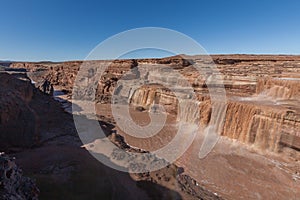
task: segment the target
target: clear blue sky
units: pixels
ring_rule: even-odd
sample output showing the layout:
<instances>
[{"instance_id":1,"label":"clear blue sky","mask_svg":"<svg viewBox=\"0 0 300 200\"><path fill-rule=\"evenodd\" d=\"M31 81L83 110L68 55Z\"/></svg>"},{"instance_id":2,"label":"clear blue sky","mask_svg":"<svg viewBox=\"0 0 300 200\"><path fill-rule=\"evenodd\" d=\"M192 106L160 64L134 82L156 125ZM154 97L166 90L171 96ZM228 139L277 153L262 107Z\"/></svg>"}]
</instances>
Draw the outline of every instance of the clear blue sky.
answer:
<instances>
[{"instance_id":1,"label":"clear blue sky","mask_svg":"<svg viewBox=\"0 0 300 200\"><path fill-rule=\"evenodd\" d=\"M159 0L97 1L87 0L83 1L63 0L0 0L0 60L50 60L55 61L84 59L95 46L110 36L129 29L141 27L163 27L173 29L188 35L200 43L210 54L235 53L278 54L300 54L300 1L294 0L223 0L167 1Z\"/></svg>"}]
</instances>

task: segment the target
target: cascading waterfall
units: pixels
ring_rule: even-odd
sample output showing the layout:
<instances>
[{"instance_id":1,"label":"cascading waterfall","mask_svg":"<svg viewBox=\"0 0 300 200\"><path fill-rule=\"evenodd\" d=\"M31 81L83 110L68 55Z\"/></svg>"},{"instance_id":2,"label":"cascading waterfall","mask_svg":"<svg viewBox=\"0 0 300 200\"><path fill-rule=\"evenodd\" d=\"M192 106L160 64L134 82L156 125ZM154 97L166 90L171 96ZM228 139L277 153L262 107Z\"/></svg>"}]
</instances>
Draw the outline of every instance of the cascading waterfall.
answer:
<instances>
[{"instance_id":1,"label":"cascading waterfall","mask_svg":"<svg viewBox=\"0 0 300 200\"><path fill-rule=\"evenodd\" d=\"M226 118L222 135L242 142L247 144L252 145L259 149L265 150L276 151L280 150L280 145L282 138L282 134L293 136L291 140L295 140L295 137L297 137L297 128L298 124L296 116L288 114L287 110L275 109L273 107L269 107L251 102L246 102L232 101L229 102L226 114ZM293 147L294 146L298 145L293 143L293 141L284 141L285 144Z\"/></svg>"},{"instance_id":2,"label":"cascading waterfall","mask_svg":"<svg viewBox=\"0 0 300 200\"><path fill-rule=\"evenodd\" d=\"M209 125L211 126L215 126L215 131L217 134L221 134L222 130L223 131L225 115L226 115L227 103L225 102L219 101L215 101L217 102L214 102L212 106L213 106Z\"/></svg>"},{"instance_id":3,"label":"cascading waterfall","mask_svg":"<svg viewBox=\"0 0 300 200\"><path fill-rule=\"evenodd\" d=\"M236 139L242 142L246 143L250 142L254 142L253 135L251 135L250 130L251 125L253 120L253 116L257 113L257 111L256 107L248 104L236 102L229 102L228 105L224 127L224 131L223 129L222 135L226 136L230 138Z\"/></svg>"},{"instance_id":4,"label":"cascading waterfall","mask_svg":"<svg viewBox=\"0 0 300 200\"><path fill-rule=\"evenodd\" d=\"M252 125L255 125L256 130L256 135L254 143L254 145L260 149L267 149L273 151L278 151L279 149L279 144L281 136L284 119L284 113L273 113L268 117L254 116L254 117Z\"/></svg>"},{"instance_id":5,"label":"cascading waterfall","mask_svg":"<svg viewBox=\"0 0 300 200\"><path fill-rule=\"evenodd\" d=\"M178 110L179 108L178 114L177 121L194 124L199 124L200 116L200 107L199 109L200 102L196 100L188 99L180 99L179 101L179 105Z\"/></svg>"},{"instance_id":6,"label":"cascading waterfall","mask_svg":"<svg viewBox=\"0 0 300 200\"><path fill-rule=\"evenodd\" d=\"M204 129L204 133L205 137L203 142L200 148L199 154L199 158L203 158L207 156L210 151L211 151L218 141L219 138L223 129L224 124L224 120L226 112L226 108L227 106L226 102L218 101L217 101L212 104L212 107L210 119L208 126Z\"/></svg>"},{"instance_id":7,"label":"cascading waterfall","mask_svg":"<svg viewBox=\"0 0 300 200\"><path fill-rule=\"evenodd\" d=\"M268 78L266 79L259 79L257 83L257 85L256 94L265 96L269 97L273 99L298 99L300 96L300 79L295 79L273 78Z\"/></svg>"},{"instance_id":8,"label":"cascading waterfall","mask_svg":"<svg viewBox=\"0 0 300 200\"><path fill-rule=\"evenodd\" d=\"M190 128L194 133L200 127L205 126L204 133L209 145L208 146L216 142L219 135L225 136L256 147L260 149L267 149L273 151L279 150L279 143L284 143L291 146L298 146L293 141L285 137L283 142L282 133L286 135L293 135L297 137L299 131L297 131L298 124L297 120L299 121L296 115L292 114L287 114L288 110L274 109L277 105L272 100L279 99L282 101L291 100L296 101L299 95L299 80L263 79L258 81L257 87L256 96L236 99L230 99L224 102L216 96L213 96L214 101L204 98L200 101L194 98L190 99L187 95L186 89L182 85L174 87L174 91L163 89L162 86L155 84L139 87L131 83L124 82L121 95L129 99L131 104L137 106L141 106L151 112L157 109L158 104L162 105L168 113L176 113L178 125L183 126L182 131L187 132ZM168 85L180 82L180 80L176 79L172 76L164 78L157 70L149 74L150 83L154 81L159 83L164 82ZM293 130L293 134L282 129ZM259 102L270 102L264 104ZM172 92L176 91L177 96Z\"/></svg>"}]
</instances>

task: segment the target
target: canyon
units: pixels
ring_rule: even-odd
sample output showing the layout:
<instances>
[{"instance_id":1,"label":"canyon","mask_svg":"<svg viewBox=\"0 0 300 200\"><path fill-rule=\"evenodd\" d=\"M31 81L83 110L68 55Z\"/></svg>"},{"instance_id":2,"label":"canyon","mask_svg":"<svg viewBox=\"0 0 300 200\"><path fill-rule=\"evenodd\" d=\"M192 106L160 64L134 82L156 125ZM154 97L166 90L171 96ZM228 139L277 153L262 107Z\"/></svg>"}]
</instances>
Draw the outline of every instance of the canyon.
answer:
<instances>
[{"instance_id":1,"label":"canyon","mask_svg":"<svg viewBox=\"0 0 300 200\"><path fill-rule=\"evenodd\" d=\"M0 114L1 150L17 157L16 162L30 175L36 179L42 195L57 199L62 198L55 191L67 192L70 198L80 194L84 198L90 198L94 195L111 197L112 190L118 191L117 199L126 194L131 199L264 199L296 199L300 194L300 97L300 56L268 55L231 55L195 56L179 55L160 59L140 59L93 61L43 62L12 62L5 72L0 74ZM109 140L124 151L142 153L154 151L153 155L165 159L171 163L161 169L146 173L127 173L114 171L98 161L88 153L106 154L96 148L99 144L104 145L103 138L89 138L84 142L73 120L78 116L86 118L89 123L96 119ZM54 86L56 91L62 92L64 97L53 98L42 93L42 85L47 78ZM171 156L158 150L172 143L173 139L177 141L174 148L182 153L177 155L170 150ZM95 186L90 194L85 194L87 188L83 183L89 183ZM114 159L106 155L113 164L119 164L118 156ZM67 183L73 186L63 190L59 186ZM92 102L94 110L84 106L86 102ZM50 192L48 188L53 183L59 185ZM105 188L106 192L98 192L96 187ZM81 129L92 130L88 125ZM37 163L32 163L30 159L37 159ZM81 193L73 188L81 188ZM62 101L68 108L62 107ZM151 197L149 190L154 191ZM75 174L81 173L78 178ZM96 117L90 117L93 113ZM159 116L166 118L154 118ZM156 126L162 127L156 130Z\"/></svg>"}]
</instances>

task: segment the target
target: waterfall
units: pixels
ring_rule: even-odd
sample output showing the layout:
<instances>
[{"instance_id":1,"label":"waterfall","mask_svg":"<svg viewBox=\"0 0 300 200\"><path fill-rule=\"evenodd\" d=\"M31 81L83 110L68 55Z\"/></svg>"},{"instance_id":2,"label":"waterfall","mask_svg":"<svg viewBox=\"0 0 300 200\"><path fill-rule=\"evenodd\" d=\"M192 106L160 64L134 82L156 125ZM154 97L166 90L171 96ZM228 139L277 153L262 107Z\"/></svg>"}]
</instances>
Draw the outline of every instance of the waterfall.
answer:
<instances>
[{"instance_id":1,"label":"waterfall","mask_svg":"<svg viewBox=\"0 0 300 200\"><path fill-rule=\"evenodd\" d=\"M224 128L222 135L226 136L233 139L236 139L242 142L246 143L250 142L253 143L255 138L252 138L256 136L251 135L250 130L251 125L253 122L253 118L259 110L253 105L249 104L242 103L236 102L229 102L226 117Z\"/></svg>"},{"instance_id":2,"label":"waterfall","mask_svg":"<svg viewBox=\"0 0 300 200\"><path fill-rule=\"evenodd\" d=\"M279 150L279 144L283 133L286 132L286 135L296 136L297 131L292 131L297 129L296 115L294 120L293 116L289 116L286 110L275 109L271 107L270 108L263 105L255 104L251 102L246 103L244 102L236 102L232 101L228 103L228 110L227 108L226 118L222 135L232 138L247 144L253 145L257 148L262 150L267 149L275 152ZM289 132L285 131L289 129Z\"/></svg>"},{"instance_id":3,"label":"waterfall","mask_svg":"<svg viewBox=\"0 0 300 200\"><path fill-rule=\"evenodd\" d=\"M199 105L200 107L200 102L196 100L188 99L180 99L179 101L178 114L177 121L188 123L195 124L199 125L200 121L200 110Z\"/></svg>"},{"instance_id":4,"label":"waterfall","mask_svg":"<svg viewBox=\"0 0 300 200\"><path fill-rule=\"evenodd\" d=\"M262 79L258 80L256 91L256 94L262 96L269 97L269 99L295 99L299 99L300 89L300 79L292 79L276 78L270 79L272 78L268 78L266 79Z\"/></svg>"},{"instance_id":5,"label":"waterfall","mask_svg":"<svg viewBox=\"0 0 300 200\"><path fill-rule=\"evenodd\" d=\"M205 158L208 154L214 147L217 143L222 132L224 127L224 121L226 113L227 106L226 102L219 101L212 103L212 113L211 113L209 125L205 128L204 133L205 137L203 142L200 148L199 154L198 155L200 159Z\"/></svg>"}]
</instances>

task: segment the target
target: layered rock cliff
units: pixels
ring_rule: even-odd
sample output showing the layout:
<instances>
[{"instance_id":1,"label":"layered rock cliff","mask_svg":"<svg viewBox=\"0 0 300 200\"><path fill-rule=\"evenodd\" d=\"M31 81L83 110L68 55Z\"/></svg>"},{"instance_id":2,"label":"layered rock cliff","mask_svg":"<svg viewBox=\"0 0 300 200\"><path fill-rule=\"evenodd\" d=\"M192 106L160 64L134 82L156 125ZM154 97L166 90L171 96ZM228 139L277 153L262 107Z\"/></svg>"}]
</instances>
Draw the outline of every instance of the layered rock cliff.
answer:
<instances>
[{"instance_id":1,"label":"layered rock cliff","mask_svg":"<svg viewBox=\"0 0 300 200\"><path fill-rule=\"evenodd\" d=\"M61 135L75 135L76 131L70 127L72 122L67 122L61 125L61 120L72 120L72 117L62 111L60 104L47 94L43 94L40 90L36 89L26 74L22 73L10 74L4 72L0 74L0 151L13 152L24 149L38 146L52 138Z\"/></svg>"},{"instance_id":2,"label":"layered rock cliff","mask_svg":"<svg viewBox=\"0 0 300 200\"><path fill-rule=\"evenodd\" d=\"M157 104L163 105L165 111L172 114L178 115L178 120L193 122L206 127L212 119L212 107L208 88L221 87L217 85L209 85L207 79L222 78L228 99L224 128L220 127L220 134L261 149L267 149L278 152L280 145L289 146L296 149L298 145L299 109L299 74L300 70L299 63L300 57L290 56L255 56L231 55L227 56L217 55L210 60L200 56L192 56L172 57L161 59L121 60L113 61L99 61L52 63L15 63L10 67L18 68L22 67L27 69L34 78L47 78L54 84L67 91L72 91L78 69L82 66L85 70L78 79L77 94L73 94L74 97L85 98L95 92L95 96L90 98L102 103L121 102L127 102L136 107L144 109L151 109L152 105ZM214 60L216 66L221 75L216 76L208 69ZM193 67L194 63L201 67L200 72ZM102 78L96 81L96 73ZM187 97L192 92L196 94L192 97ZM96 84L97 92L92 90ZM184 105L184 109L180 108L179 104ZM108 67L102 72L102 67ZM45 75L40 76L41 72Z\"/></svg>"}]
</instances>

